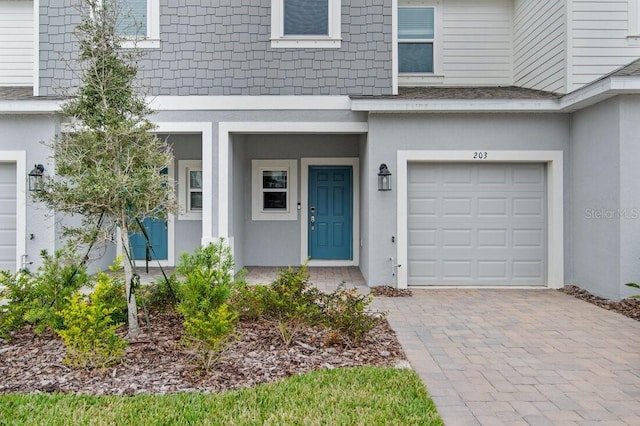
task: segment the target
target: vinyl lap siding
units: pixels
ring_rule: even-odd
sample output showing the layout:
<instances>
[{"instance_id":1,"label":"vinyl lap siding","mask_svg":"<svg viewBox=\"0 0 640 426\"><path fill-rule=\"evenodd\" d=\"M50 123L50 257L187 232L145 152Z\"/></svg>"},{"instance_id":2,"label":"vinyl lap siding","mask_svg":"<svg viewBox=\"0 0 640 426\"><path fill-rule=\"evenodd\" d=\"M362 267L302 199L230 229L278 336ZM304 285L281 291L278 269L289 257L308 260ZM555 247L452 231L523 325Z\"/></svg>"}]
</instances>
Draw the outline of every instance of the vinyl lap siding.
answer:
<instances>
[{"instance_id":1,"label":"vinyl lap siding","mask_svg":"<svg viewBox=\"0 0 640 426\"><path fill-rule=\"evenodd\" d=\"M566 93L566 12L565 1L559 0L540 1L536 0L516 0L514 4L514 39L513 50L514 72L514 85L535 89L562 93Z\"/></svg>"},{"instance_id":2,"label":"vinyl lap siding","mask_svg":"<svg viewBox=\"0 0 640 426\"><path fill-rule=\"evenodd\" d=\"M33 1L0 1L0 86L31 86L33 82L33 63L34 59L33 50Z\"/></svg>"},{"instance_id":3,"label":"vinyl lap siding","mask_svg":"<svg viewBox=\"0 0 640 426\"><path fill-rule=\"evenodd\" d=\"M442 73L445 79L443 84L450 85L506 85L511 84L512 76L511 68L512 0L497 0L477 2L476 0L448 0L443 2L442 31Z\"/></svg>"},{"instance_id":4,"label":"vinyl lap siding","mask_svg":"<svg viewBox=\"0 0 640 426\"><path fill-rule=\"evenodd\" d=\"M572 45L572 82L570 90L574 90L618 68L627 64L640 56L640 46L631 44L627 38L629 31L628 0L582 0L573 2L573 7L571 19L572 31L571 41Z\"/></svg>"}]
</instances>

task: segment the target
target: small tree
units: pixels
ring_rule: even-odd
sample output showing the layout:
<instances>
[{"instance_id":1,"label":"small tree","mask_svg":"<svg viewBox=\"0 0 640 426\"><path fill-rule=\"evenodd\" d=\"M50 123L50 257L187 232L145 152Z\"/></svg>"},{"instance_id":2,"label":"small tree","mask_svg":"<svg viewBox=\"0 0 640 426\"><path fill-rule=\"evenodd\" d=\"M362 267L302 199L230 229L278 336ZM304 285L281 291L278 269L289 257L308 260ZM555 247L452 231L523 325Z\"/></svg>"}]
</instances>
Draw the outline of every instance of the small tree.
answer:
<instances>
[{"instance_id":1,"label":"small tree","mask_svg":"<svg viewBox=\"0 0 640 426\"><path fill-rule=\"evenodd\" d=\"M113 237L116 226L120 231L120 240L125 256L126 295L128 304L129 339L136 339L140 332L137 319L137 307L132 278L135 268L130 249L129 232L139 230L138 222L147 217L164 218L168 212L175 210L174 189L166 174L160 174L172 161L171 149L153 133L154 125L146 118L151 112L136 83L138 51L120 48L122 40L117 31L118 13L117 0L83 0L81 6L81 21L75 31L79 43L80 87L62 109L63 116L70 122L71 128L58 136L50 143L56 168L55 176L45 178L39 191L34 192L34 198L59 212L82 217L80 226L65 226L65 234L85 243Z\"/></svg>"}]
</instances>

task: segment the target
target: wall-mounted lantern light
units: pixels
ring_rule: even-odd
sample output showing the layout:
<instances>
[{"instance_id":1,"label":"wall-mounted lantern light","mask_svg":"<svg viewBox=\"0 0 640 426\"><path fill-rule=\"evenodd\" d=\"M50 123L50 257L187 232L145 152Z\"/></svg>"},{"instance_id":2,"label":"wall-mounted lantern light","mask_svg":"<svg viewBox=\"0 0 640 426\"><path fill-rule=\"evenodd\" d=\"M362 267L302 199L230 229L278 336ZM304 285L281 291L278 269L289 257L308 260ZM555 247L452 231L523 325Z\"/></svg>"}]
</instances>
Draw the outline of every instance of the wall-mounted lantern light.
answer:
<instances>
[{"instance_id":1,"label":"wall-mounted lantern light","mask_svg":"<svg viewBox=\"0 0 640 426\"><path fill-rule=\"evenodd\" d=\"M43 178L43 174L45 169L42 164L35 164L33 170L29 172L28 176L29 180L29 191L34 191L40 188Z\"/></svg>"},{"instance_id":2,"label":"wall-mounted lantern light","mask_svg":"<svg viewBox=\"0 0 640 426\"><path fill-rule=\"evenodd\" d=\"M378 191L391 191L391 173L388 169L386 164L382 163L379 168L378 179Z\"/></svg>"}]
</instances>

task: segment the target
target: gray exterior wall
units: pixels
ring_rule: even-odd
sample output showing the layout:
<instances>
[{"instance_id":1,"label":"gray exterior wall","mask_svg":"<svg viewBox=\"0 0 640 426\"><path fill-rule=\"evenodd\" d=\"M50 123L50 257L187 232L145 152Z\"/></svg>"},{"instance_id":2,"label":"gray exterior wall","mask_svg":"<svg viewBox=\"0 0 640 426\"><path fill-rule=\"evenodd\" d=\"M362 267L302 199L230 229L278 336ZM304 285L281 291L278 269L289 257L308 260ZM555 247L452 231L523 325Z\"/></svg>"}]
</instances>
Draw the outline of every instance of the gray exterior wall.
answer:
<instances>
[{"instance_id":1,"label":"gray exterior wall","mask_svg":"<svg viewBox=\"0 0 640 426\"><path fill-rule=\"evenodd\" d=\"M300 264L300 250L301 232L300 211L295 221L253 221L251 216L251 159L298 159L298 183L301 178L301 170L300 159L306 157L358 157L360 148L360 136L356 135L243 135L235 138L233 143L238 163L242 164L243 173L234 174L234 188L241 188L238 195L242 194L242 206L237 198L234 204L235 210L234 221L242 221L243 236L244 240L240 241L237 234L235 238L236 252L242 247L242 257L246 266L296 266ZM300 202L302 188L298 184L298 201Z\"/></svg>"},{"instance_id":2,"label":"gray exterior wall","mask_svg":"<svg viewBox=\"0 0 640 426\"><path fill-rule=\"evenodd\" d=\"M391 2L382 0L342 0L342 45L340 49L275 49L270 46L271 0L224 0L212 5L202 1L180 2L160 0L160 49L149 49L140 63L142 83L154 95L368 95L391 94ZM40 4L40 82L41 96L59 94L60 88L74 86L73 64L68 64L77 45L71 31L79 21L74 0L42 0Z\"/></svg>"},{"instance_id":3,"label":"gray exterior wall","mask_svg":"<svg viewBox=\"0 0 640 426\"><path fill-rule=\"evenodd\" d=\"M217 142L219 122L262 122L266 123L277 122L366 122L367 117L365 113L356 113L349 111L298 111L284 110L282 111L165 111L154 114L152 118L154 122L211 122L213 139L212 157L202 161L210 161L213 166L213 174L212 185L216 192L218 187L218 146ZM218 197L214 194L211 207L213 212L218 212ZM213 216L213 236L218 235L217 217ZM230 157L225 160L233 168L233 163L231 159L232 150L230 150ZM234 218L230 215L230 221L231 229L234 229ZM237 139L239 135L232 135L231 144ZM231 181L229 181L230 194L232 194L233 188Z\"/></svg>"},{"instance_id":4,"label":"gray exterior wall","mask_svg":"<svg viewBox=\"0 0 640 426\"><path fill-rule=\"evenodd\" d=\"M363 233L365 237L362 264L368 265L364 274L369 286L396 284L389 258L396 258L398 245L407 243L403 241L392 242L392 236L396 236L397 224L397 188L407 182L392 181L393 190L389 192L377 192L377 169L381 163L386 163L393 174L397 172L397 150L404 150L561 150L565 152L565 175L567 170L570 133L569 116L561 114L419 114L407 115L385 114L371 114L369 118L369 131L365 157L361 165L363 171L364 205L368 206L368 211L362 212L369 217ZM568 218L568 202L565 196L565 224ZM570 251L565 243L565 259L569 259ZM568 225L565 229L565 242L569 233ZM565 195L567 186L565 179Z\"/></svg>"},{"instance_id":5,"label":"gray exterior wall","mask_svg":"<svg viewBox=\"0 0 640 426\"><path fill-rule=\"evenodd\" d=\"M174 179L176 183L176 191L179 180L185 178L178 175L178 160L200 160L202 156L201 139L200 135L181 134L179 135L160 135L172 148L174 156ZM175 235L175 262L178 263L181 253L191 253L201 244L202 228L202 220L181 220L179 216L176 216L174 229Z\"/></svg>"},{"instance_id":6,"label":"gray exterior wall","mask_svg":"<svg viewBox=\"0 0 640 426\"><path fill-rule=\"evenodd\" d=\"M52 173L53 169L48 148L41 143L51 141L57 130L57 119L50 115L0 115L0 150L15 151L26 151L26 169L27 173L32 169L34 164L39 163L44 165L46 174ZM28 267L34 269L41 265L40 251L46 248L50 253L55 250L58 243L56 236L56 219L44 205L32 202L31 197L27 193L26 242L26 253L29 261L34 263ZM27 175L18 177L18 179L27 179ZM34 238L29 238L32 233ZM24 253L18 253L19 256Z\"/></svg>"},{"instance_id":7,"label":"gray exterior wall","mask_svg":"<svg viewBox=\"0 0 640 426\"><path fill-rule=\"evenodd\" d=\"M640 190L638 185L640 174L637 161L640 156L640 124L637 119L640 113L640 96L616 97L573 114L571 152L571 201L573 208L573 219L571 228L572 266L572 283L600 296L617 299L634 293L623 284L627 282L640 280Z\"/></svg>"}]
</instances>

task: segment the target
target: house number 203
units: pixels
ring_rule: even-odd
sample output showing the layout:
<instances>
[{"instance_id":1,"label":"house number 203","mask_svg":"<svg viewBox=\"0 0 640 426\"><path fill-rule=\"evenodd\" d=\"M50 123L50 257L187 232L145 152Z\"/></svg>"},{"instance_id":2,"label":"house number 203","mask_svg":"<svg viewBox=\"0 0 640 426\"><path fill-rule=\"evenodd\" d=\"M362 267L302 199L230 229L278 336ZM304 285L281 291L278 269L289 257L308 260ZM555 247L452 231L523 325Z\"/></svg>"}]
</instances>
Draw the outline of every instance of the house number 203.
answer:
<instances>
[{"instance_id":1,"label":"house number 203","mask_svg":"<svg viewBox=\"0 0 640 426\"><path fill-rule=\"evenodd\" d=\"M474 152L473 157L473 159L479 159L483 160L488 158L488 153L486 152Z\"/></svg>"}]
</instances>

